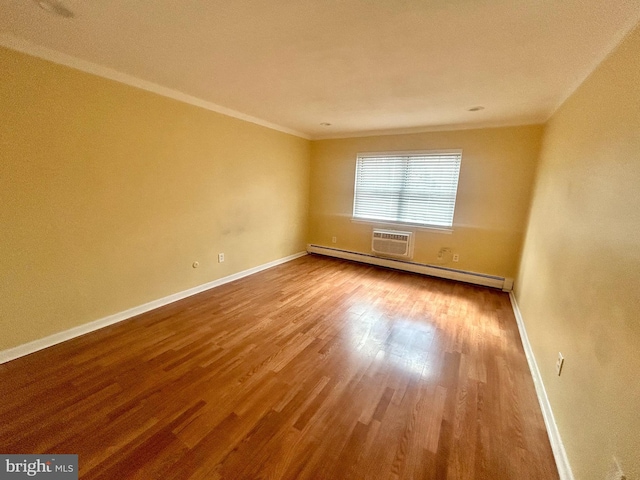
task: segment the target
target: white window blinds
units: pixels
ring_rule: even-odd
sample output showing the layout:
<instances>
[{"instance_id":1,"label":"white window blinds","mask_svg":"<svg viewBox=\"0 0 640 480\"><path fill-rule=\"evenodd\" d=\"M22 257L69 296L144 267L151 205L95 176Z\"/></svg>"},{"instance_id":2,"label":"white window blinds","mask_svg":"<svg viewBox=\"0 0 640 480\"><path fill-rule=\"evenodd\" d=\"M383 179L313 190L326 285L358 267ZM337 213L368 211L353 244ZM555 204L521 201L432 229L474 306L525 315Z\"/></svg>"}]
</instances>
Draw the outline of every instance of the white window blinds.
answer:
<instances>
[{"instance_id":1,"label":"white window blinds","mask_svg":"<svg viewBox=\"0 0 640 480\"><path fill-rule=\"evenodd\" d=\"M395 222L440 227L452 227L461 159L460 151L452 153L436 153L360 154L357 159L355 192L353 218L386 222Z\"/></svg>"}]
</instances>

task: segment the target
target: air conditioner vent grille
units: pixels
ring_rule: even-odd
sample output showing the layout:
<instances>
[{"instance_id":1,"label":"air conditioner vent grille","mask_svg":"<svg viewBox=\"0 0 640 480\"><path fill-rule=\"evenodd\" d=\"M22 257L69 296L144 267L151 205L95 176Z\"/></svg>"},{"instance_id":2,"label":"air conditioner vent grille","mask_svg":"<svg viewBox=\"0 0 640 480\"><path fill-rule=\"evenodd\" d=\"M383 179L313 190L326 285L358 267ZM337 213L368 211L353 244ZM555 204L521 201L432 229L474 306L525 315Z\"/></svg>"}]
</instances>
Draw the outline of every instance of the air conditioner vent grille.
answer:
<instances>
[{"instance_id":1,"label":"air conditioner vent grille","mask_svg":"<svg viewBox=\"0 0 640 480\"><path fill-rule=\"evenodd\" d=\"M406 242L408 238L408 234L396 234L388 233L384 232L374 231L374 237L377 238L393 240L405 241Z\"/></svg>"},{"instance_id":2,"label":"air conditioner vent grille","mask_svg":"<svg viewBox=\"0 0 640 480\"><path fill-rule=\"evenodd\" d=\"M372 252L377 255L398 257L405 258L412 258L412 233L410 232L391 231L374 229L372 235Z\"/></svg>"}]
</instances>

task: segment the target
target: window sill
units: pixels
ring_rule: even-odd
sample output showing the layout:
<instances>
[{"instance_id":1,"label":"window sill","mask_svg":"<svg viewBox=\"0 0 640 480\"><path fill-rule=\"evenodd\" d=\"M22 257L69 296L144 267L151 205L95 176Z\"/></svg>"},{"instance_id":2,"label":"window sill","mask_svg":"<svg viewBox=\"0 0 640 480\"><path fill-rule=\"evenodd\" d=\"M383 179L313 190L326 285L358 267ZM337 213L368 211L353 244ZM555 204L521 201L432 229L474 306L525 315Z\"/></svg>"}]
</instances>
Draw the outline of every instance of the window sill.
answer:
<instances>
[{"instance_id":1,"label":"window sill","mask_svg":"<svg viewBox=\"0 0 640 480\"><path fill-rule=\"evenodd\" d=\"M401 227L407 229L417 230L442 234L452 234L454 230L451 228L445 227L425 226L416 224L396 222L389 222L370 220L351 217L351 222L371 225L375 227L387 228L390 227Z\"/></svg>"}]
</instances>

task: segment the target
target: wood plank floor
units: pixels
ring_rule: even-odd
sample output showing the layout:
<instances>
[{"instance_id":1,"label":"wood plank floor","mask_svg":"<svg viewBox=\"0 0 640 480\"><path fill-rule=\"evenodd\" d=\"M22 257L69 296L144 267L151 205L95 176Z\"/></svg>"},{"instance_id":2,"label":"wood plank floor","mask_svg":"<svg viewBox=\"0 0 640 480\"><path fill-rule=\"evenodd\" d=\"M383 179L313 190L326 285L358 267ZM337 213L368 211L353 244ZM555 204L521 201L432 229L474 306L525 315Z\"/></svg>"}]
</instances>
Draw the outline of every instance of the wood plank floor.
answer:
<instances>
[{"instance_id":1,"label":"wood plank floor","mask_svg":"<svg viewBox=\"0 0 640 480\"><path fill-rule=\"evenodd\" d=\"M350 479L558 479L558 475L507 294L495 290L315 256L307 256L0 366L0 453L78 453L81 478L94 479Z\"/></svg>"}]
</instances>

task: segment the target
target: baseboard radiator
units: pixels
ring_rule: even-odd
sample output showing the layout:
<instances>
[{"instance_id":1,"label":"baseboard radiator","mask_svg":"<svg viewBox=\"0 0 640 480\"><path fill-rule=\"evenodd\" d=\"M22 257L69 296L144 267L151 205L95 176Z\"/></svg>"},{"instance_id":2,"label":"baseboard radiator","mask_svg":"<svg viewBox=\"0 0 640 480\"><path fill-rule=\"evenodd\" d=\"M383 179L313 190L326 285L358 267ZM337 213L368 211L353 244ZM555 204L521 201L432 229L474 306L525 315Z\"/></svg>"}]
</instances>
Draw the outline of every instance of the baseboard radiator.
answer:
<instances>
[{"instance_id":1,"label":"baseboard radiator","mask_svg":"<svg viewBox=\"0 0 640 480\"><path fill-rule=\"evenodd\" d=\"M513 283L513 279L459 270L438 266L418 263L410 261L394 258L388 258L370 254L366 254L317 245L307 244L307 253L323 255L338 258L405 271L474 284L500 289L504 291L511 291Z\"/></svg>"}]
</instances>

